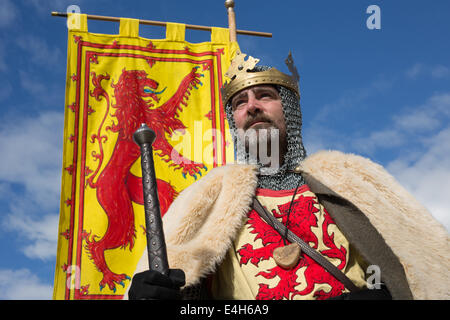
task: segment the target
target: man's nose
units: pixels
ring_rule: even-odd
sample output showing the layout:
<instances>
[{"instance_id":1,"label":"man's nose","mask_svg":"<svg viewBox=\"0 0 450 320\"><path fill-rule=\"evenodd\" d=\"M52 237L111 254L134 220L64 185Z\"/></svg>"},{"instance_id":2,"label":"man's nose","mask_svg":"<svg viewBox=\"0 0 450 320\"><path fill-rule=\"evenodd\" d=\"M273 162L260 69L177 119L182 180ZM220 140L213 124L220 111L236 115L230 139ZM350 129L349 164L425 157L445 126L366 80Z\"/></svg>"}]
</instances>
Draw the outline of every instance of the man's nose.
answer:
<instances>
[{"instance_id":1,"label":"man's nose","mask_svg":"<svg viewBox=\"0 0 450 320\"><path fill-rule=\"evenodd\" d=\"M248 97L247 108L247 112L253 114L258 112L261 111L261 106L259 100L253 95L249 95Z\"/></svg>"}]
</instances>

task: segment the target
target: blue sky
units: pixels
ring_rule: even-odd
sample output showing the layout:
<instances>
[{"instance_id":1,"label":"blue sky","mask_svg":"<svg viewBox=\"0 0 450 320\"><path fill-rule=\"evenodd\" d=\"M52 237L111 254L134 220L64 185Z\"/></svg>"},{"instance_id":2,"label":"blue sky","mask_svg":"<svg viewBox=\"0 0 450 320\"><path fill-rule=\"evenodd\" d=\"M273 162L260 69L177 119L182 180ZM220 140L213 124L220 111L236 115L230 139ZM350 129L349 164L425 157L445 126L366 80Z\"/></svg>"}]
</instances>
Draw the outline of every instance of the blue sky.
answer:
<instances>
[{"instance_id":1,"label":"blue sky","mask_svg":"<svg viewBox=\"0 0 450 320\"><path fill-rule=\"evenodd\" d=\"M282 62L291 49L301 78L300 82L304 141L309 154L321 149L334 149L363 155L383 165L450 231L450 43L448 39L450 31L450 2L446 0L427 1L423 0L372 1L356 0L339 1L325 0L311 1L287 0L278 2L254 0L236 0L237 29L272 32L273 38L237 36L242 52L261 58L262 63L287 71ZM227 27L227 18L223 0L106 1L24 0L0 0L0 295L0 299L51 299L55 264L61 175L67 36L66 19L49 16L51 11L65 11L69 4L79 5L82 13ZM381 12L381 29L369 30L365 24L369 16L365 11L369 5L378 5ZM89 30L93 32L117 34L119 26L115 23L89 21ZM141 36L148 38L163 38L166 31L160 27L141 27ZM193 42L208 41L209 34L199 31L187 31L187 40Z\"/></svg>"}]
</instances>

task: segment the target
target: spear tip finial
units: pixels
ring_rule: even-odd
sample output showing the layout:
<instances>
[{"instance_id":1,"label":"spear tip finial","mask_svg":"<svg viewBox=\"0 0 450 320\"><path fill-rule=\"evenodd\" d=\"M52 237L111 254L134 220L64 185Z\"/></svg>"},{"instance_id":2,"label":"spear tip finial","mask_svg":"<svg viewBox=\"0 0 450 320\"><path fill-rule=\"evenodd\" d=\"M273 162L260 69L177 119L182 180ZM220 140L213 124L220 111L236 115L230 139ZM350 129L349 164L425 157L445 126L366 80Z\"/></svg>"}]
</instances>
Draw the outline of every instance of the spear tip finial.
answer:
<instances>
[{"instance_id":1,"label":"spear tip finial","mask_svg":"<svg viewBox=\"0 0 450 320\"><path fill-rule=\"evenodd\" d=\"M233 8L235 4L234 0L226 0L225 2L225 6L228 10L228 8Z\"/></svg>"}]
</instances>

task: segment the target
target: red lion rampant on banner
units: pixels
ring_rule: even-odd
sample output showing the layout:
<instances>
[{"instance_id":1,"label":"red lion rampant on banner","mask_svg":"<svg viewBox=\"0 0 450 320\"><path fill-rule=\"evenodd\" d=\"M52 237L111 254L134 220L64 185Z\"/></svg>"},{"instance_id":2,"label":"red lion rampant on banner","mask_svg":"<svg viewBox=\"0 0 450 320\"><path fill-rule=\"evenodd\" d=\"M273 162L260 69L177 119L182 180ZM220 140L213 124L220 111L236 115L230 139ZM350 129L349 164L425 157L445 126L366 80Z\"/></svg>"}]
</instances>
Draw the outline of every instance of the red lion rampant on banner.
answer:
<instances>
[{"instance_id":1,"label":"red lion rampant on banner","mask_svg":"<svg viewBox=\"0 0 450 320\"><path fill-rule=\"evenodd\" d=\"M159 96L166 88L157 92L159 83L149 77L144 70L123 70L116 84L112 83L116 103L111 105L116 111L112 116L116 118L118 122L104 128L119 134L111 156L103 170L99 172L104 157L103 144L108 139L101 131L110 108L110 96L102 86L102 81L111 79L109 75L97 75L91 72L94 88L89 94L99 101L104 97L107 103L107 109L97 134L91 135L91 143L97 141L99 148L99 153L93 151L92 155L99 165L86 182L90 187L95 188L98 201L107 215L108 221L107 229L102 238L90 232L85 234L86 248L90 257L103 276L99 284L102 290L106 285L115 292L115 283L125 286L123 280L130 279L126 274L117 274L111 271L105 260L105 250L129 247L131 252L136 235L134 215L132 201L143 205L142 178L133 175L130 171L131 167L140 156L140 149L132 140L133 134L143 122L155 131L156 137L153 148L157 155L176 169L181 169L182 176L190 175L196 178L197 174L201 175L201 170L208 170L203 164L195 163L185 158L172 147L165 138L165 134L171 134L176 130L182 130L187 129L177 117L182 110L182 105L186 105L191 90L202 84L200 79L203 75L197 72L198 67L194 67L183 79L174 95L161 106L153 108L160 100ZM169 183L157 178L157 183L162 215L166 212L177 193ZM93 179L98 176L97 181Z\"/></svg>"}]
</instances>

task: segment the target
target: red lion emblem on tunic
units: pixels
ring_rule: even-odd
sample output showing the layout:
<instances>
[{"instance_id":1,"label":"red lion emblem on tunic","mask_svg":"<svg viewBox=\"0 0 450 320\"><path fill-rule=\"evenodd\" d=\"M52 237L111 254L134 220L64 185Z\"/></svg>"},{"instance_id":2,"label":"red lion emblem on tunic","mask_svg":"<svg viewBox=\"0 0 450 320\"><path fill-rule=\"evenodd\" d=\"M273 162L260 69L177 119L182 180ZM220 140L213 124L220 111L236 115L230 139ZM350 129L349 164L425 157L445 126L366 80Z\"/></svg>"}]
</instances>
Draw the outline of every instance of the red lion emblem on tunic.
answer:
<instances>
[{"instance_id":1,"label":"red lion emblem on tunic","mask_svg":"<svg viewBox=\"0 0 450 320\"><path fill-rule=\"evenodd\" d=\"M92 82L95 88L89 94L99 101L104 97L107 103L107 110L98 132L91 137L91 143L98 142L100 153L92 152L93 157L99 161L99 165L87 181L88 186L96 189L97 198L108 218L108 227L103 237L89 233L85 234L86 248L97 269L104 275L99 284L102 290L106 285L115 292L115 283L124 285L123 281L130 278L125 274L117 274L111 271L105 259L105 251L118 248L133 248L136 231L132 201L143 205L142 178L137 177L130 173L130 168L140 156L140 148L132 141L132 136L141 124L145 123L155 131L157 137L152 146L157 155L176 169L180 169L183 176L190 175L196 178L197 174L201 175L201 170L208 170L203 164L195 163L185 158L174 149L165 138L165 134L171 134L176 130L183 130L187 127L177 118L182 110L182 105L186 106L191 90L202 84L200 79L203 75L197 72L198 67L194 67L182 80L175 94L166 102L159 107L154 108L161 98L157 97L166 89L158 90L159 83L149 77L144 70L123 70L117 82L110 84L114 89L115 104L110 105L116 112L112 115L118 121L105 129L119 134L111 156L104 169L100 172L101 164L103 160L103 143L107 140L107 136L101 134L101 128L109 112L110 98L102 86L102 81L111 79L109 75L97 75L92 73ZM162 215L166 212L177 193L168 182L157 179L158 190ZM97 181L93 179L98 176Z\"/></svg>"},{"instance_id":2,"label":"red lion emblem on tunic","mask_svg":"<svg viewBox=\"0 0 450 320\"><path fill-rule=\"evenodd\" d=\"M259 291L255 299L264 300L292 299L297 295L307 295L314 291L315 284L328 283L332 289L328 292L321 290L314 292L314 296L318 299L325 299L341 294L345 288L342 284L313 260L303 254L297 266L291 269L286 269L276 266L266 271L260 271L255 277L261 276L267 279L280 279L276 286L272 288L265 284L259 284ZM250 262L256 266L263 260L267 260L272 257L274 249L283 245L283 239L273 228L263 221L256 211L252 210L248 214L251 233L256 235L254 240L261 239L264 246L256 249L250 244L246 244L238 251L241 265ZM319 210L315 206L315 197L306 197L302 195L294 201L289 220L289 229L311 245L317 250L318 244L318 238L310 229L318 226L316 214ZM331 258L336 258L341 261L337 268L342 269L346 264L346 251L345 247L337 248L334 239L334 234L329 234L327 230L329 225L334 223L330 215L325 210L323 223L321 227L323 234L323 242L329 249L320 251L322 254ZM290 203L278 206L279 213L272 209L273 216L282 219L282 223L286 225L287 221L287 214ZM295 287L302 284L298 278L297 270L307 267L304 272L306 287L299 292Z\"/></svg>"}]
</instances>

